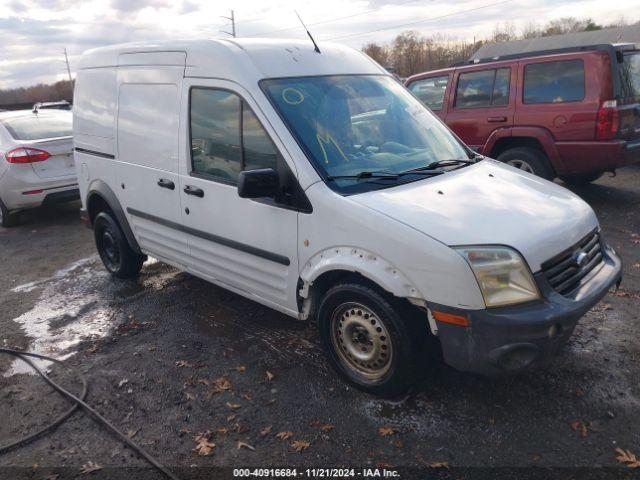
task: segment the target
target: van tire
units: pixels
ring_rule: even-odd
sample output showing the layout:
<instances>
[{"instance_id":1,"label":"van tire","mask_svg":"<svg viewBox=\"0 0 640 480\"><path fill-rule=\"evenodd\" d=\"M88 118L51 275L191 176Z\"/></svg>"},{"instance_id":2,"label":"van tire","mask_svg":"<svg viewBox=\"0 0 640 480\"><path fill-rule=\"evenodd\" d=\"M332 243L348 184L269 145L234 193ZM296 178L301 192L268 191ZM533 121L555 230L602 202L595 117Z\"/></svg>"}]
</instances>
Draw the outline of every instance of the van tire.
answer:
<instances>
[{"instance_id":1,"label":"van tire","mask_svg":"<svg viewBox=\"0 0 640 480\"><path fill-rule=\"evenodd\" d=\"M560 176L560 179L567 184L573 186L583 186L591 183L597 180L602 176L604 172L597 172L593 173L583 174L564 176Z\"/></svg>"},{"instance_id":2,"label":"van tire","mask_svg":"<svg viewBox=\"0 0 640 480\"><path fill-rule=\"evenodd\" d=\"M533 148L525 147L519 147L506 150L497 157L498 161L505 163L522 170L536 175L547 180L553 180L555 174L546 155L541 151Z\"/></svg>"},{"instance_id":3,"label":"van tire","mask_svg":"<svg viewBox=\"0 0 640 480\"><path fill-rule=\"evenodd\" d=\"M8 209L0 198L0 225L5 228L9 228L17 226L19 223L19 213L10 213Z\"/></svg>"},{"instance_id":4,"label":"van tire","mask_svg":"<svg viewBox=\"0 0 640 480\"><path fill-rule=\"evenodd\" d=\"M424 337L416 327L416 312L390 296L360 283L343 283L333 287L324 294L318 310L318 325L328 359L331 364L338 373L358 389L383 397L394 397L406 392L418 378L416 374L425 368L415 368L418 360L418 339ZM360 354L361 345L364 353L361 357L356 357L351 353ZM361 362L364 364L357 367L353 364Z\"/></svg>"},{"instance_id":5,"label":"van tire","mask_svg":"<svg viewBox=\"0 0 640 480\"><path fill-rule=\"evenodd\" d=\"M126 239L120 227L117 222L109 213L101 212L96 217L94 221L94 236L98 252L105 267L113 276L122 279L131 278L137 276L141 269L146 257L133 251Z\"/></svg>"}]
</instances>

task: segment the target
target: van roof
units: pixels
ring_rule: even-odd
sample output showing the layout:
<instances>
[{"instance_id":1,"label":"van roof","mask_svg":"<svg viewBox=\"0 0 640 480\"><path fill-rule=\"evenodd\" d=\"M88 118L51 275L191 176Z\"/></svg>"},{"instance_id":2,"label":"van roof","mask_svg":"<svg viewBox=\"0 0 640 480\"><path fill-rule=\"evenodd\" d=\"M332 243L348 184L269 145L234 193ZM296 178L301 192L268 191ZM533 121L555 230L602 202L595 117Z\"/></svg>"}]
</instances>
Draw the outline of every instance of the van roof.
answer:
<instances>
[{"instance_id":1,"label":"van roof","mask_svg":"<svg viewBox=\"0 0 640 480\"><path fill-rule=\"evenodd\" d=\"M172 65L185 67L185 76L215 77L238 81L239 83L266 78L343 74L389 74L385 70L363 53L352 48L337 44L320 42L319 46L321 53L315 52L311 40L255 39L212 39L204 40L173 41L123 44L89 50L82 57L79 68L85 69L114 66L134 65L165 66ZM139 54L156 53L153 57Z\"/></svg>"}]
</instances>

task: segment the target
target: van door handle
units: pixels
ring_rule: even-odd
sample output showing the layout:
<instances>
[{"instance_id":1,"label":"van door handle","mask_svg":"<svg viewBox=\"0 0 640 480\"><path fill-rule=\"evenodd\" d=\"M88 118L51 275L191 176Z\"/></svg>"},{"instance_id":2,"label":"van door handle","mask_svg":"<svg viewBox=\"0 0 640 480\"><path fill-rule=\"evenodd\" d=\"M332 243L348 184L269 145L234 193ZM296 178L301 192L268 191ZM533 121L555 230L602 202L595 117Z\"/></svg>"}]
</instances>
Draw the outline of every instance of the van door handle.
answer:
<instances>
[{"instance_id":1,"label":"van door handle","mask_svg":"<svg viewBox=\"0 0 640 480\"><path fill-rule=\"evenodd\" d=\"M166 188L170 190L175 190L175 183L172 181L167 179L161 178L160 178L156 184L162 188Z\"/></svg>"},{"instance_id":2,"label":"van door handle","mask_svg":"<svg viewBox=\"0 0 640 480\"><path fill-rule=\"evenodd\" d=\"M488 117L487 120L490 123L499 123L508 121L506 116L494 116L492 117Z\"/></svg>"},{"instance_id":3,"label":"van door handle","mask_svg":"<svg viewBox=\"0 0 640 480\"><path fill-rule=\"evenodd\" d=\"M184 188L184 193L201 198L204 197L204 191L201 189L190 185L186 185Z\"/></svg>"}]
</instances>

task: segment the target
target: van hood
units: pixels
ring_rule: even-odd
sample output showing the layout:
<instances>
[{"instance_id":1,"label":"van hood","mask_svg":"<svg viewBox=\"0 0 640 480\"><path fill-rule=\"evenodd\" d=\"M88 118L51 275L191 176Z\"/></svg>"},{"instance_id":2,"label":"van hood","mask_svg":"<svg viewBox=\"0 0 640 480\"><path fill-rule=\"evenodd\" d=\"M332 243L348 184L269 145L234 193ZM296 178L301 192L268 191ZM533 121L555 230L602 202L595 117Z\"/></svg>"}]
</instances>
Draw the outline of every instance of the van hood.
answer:
<instances>
[{"instance_id":1,"label":"van hood","mask_svg":"<svg viewBox=\"0 0 640 480\"><path fill-rule=\"evenodd\" d=\"M490 159L486 159L476 164L435 177L399 186L352 196L352 200L421 232L449 246L498 244L513 247L522 254L535 274L543 263L573 245L599 225L591 207L570 191L553 183Z\"/></svg>"}]
</instances>

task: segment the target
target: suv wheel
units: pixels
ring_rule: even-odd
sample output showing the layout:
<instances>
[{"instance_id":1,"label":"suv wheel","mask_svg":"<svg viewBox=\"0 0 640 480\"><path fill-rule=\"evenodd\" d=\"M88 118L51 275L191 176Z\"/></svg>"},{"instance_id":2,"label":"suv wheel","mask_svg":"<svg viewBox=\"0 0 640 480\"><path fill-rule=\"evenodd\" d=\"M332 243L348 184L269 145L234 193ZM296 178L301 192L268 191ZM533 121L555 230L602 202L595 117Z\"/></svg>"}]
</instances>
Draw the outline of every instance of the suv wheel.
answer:
<instances>
[{"instance_id":1,"label":"suv wheel","mask_svg":"<svg viewBox=\"0 0 640 480\"><path fill-rule=\"evenodd\" d=\"M9 228L18 225L19 221L19 213L10 213L0 198L0 225L5 228Z\"/></svg>"},{"instance_id":2,"label":"suv wheel","mask_svg":"<svg viewBox=\"0 0 640 480\"><path fill-rule=\"evenodd\" d=\"M566 184L574 186L579 186L586 185L600 178L603 174L603 172L594 172L596 173L583 174L567 176L562 176L560 177Z\"/></svg>"},{"instance_id":3,"label":"suv wheel","mask_svg":"<svg viewBox=\"0 0 640 480\"><path fill-rule=\"evenodd\" d=\"M94 234L97 250L106 269L114 276L118 278L130 278L135 276L139 273L146 258L144 255L138 254L132 250L116 220L109 214L105 212L101 212L97 216L94 222Z\"/></svg>"},{"instance_id":4,"label":"suv wheel","mask_svg":"<svg viewBox=\"0 0 640 480\"><path fill-rule=\"evenodd\" d=\"M498 156L497 160L508 164L519 169L538 176L551 181L555 176L553 170L550 166L546 155L542 152L533 148L524 147L520 147L507 150Z\"/></svg>"},{"instance_id":5,"label":"suv wheel","mask_svg":"<svg viewBox=\"0 0 640 480\"><path fill-rule=\"evenodd\" d=\"M419 369L414 368L417 352L415 340L424 336L416 333L410 334L411 322L414 318L413 311L400 317L399 309L392 306L392 299L366 286L356 283L344 283L331 288L324 296L318 310L319 328L330 363L340 374L358 388L373 394L389 397L395 396L405 392L416 378L416 373Z\"/></svg>"}]
</instances>

